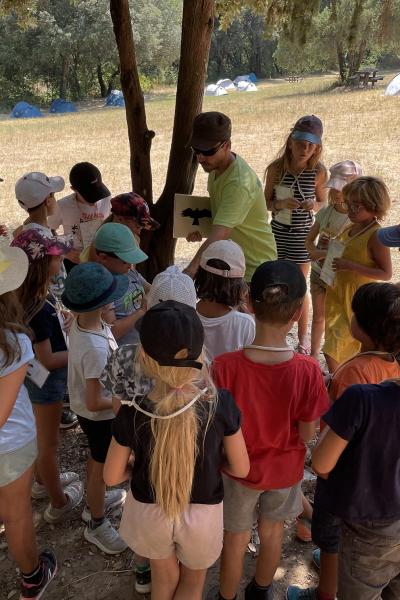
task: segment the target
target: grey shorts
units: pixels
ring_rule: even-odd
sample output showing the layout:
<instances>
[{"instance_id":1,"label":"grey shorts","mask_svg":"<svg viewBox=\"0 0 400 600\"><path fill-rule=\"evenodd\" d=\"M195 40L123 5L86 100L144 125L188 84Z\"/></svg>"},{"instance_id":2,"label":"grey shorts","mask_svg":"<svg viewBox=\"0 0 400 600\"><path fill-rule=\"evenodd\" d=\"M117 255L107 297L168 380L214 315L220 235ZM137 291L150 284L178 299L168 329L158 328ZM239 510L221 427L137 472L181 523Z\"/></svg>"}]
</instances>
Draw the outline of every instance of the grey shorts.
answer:
<instances>
[{"instance_id":1,"label":"grey shorts","mask_svg":"<svg viewBox=\"0 0 400 600\"><path fill-rule=\"evenodd\" d=\"M311 269L310 278L310 290L313 295L322 294L326 294L327 288L327 284L323 282L320 278L318 273L315 270Z\"/></svg>"},{"instance_id":2,"label":"grey shorts","mask_svg":"<svg viewBox=\"0 0 400 600\"><path fill-rule=\"evenodd\" d=\"M251 530L254 523L259 517L274 521L283 521L295 518L303 511L302 504L301 482L291 487L282 489L277 489L265 491L253 489L245 486L235 480L223 475L224 487L224 529L230 532L237 533Z\"/></svg>"},{"instance_id":3,"label":"grey shorts","mask_svg":"<svg viewBox=\"0 0 400 600\"><path fill-rule=\"evenodd\" d=\"M373 522L361 524L343 523L339 552L338 598L342 600L399 600L400 596L400 520L390 523Z\"/></svg>"},{"instance_id":4,"label":"grey shorts","mask_svg":"<svg viewBox=\"0 0 400 600\"><path fill-rule=\"evenodd\" d=\"M0 454L0 487L3 487L12 483L21 477L30 466L31 468L37 457L37 444L36 438L21 448L5 454Z\"/></svg>"}]
</instances>

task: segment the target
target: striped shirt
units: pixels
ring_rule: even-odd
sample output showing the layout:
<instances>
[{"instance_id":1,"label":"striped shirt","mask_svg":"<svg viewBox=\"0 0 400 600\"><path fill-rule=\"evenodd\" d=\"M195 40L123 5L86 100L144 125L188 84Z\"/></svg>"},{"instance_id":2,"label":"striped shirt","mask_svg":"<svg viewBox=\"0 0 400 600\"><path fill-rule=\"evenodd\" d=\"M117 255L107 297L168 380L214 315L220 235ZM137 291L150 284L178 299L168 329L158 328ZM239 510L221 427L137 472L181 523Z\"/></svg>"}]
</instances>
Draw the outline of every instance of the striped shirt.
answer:
<instances>
[{"instance_id":1,"label":"striped shirt","mask_svg":"<svg viewBox=\"0 0 400 600\"><path fill-rule=\"evenodd\" d=\"M292 189L294 199L298 200L300 202L311 199L315 202L315 184L317 169L308 170L304 169L298 176L286 171L278 184ZM292 210L292 227L304 228L309 231L313 223L313 212L299 208ZM275 188L273 194L273 200L277 199L276 198Z\"/></svg>"}]
</instances>

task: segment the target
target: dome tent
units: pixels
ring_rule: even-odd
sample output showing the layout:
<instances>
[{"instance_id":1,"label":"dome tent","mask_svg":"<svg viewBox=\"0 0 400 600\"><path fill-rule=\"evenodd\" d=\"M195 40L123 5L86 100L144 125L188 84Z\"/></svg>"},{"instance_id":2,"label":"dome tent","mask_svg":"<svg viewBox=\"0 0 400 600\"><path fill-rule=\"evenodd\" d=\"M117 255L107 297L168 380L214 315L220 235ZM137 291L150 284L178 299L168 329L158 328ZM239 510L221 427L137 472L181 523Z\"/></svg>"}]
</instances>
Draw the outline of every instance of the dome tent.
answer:
<instances>
[{"instance_id":1,"label":"dome tent","mask_svg":"<svg viewBox=\"0 0 400 600\"><path fill-rule=\"evenodd\" d=\"M19 101L14 107L11 113L11 118L35 118L42 117L43 115L39 108L24 101Z\"/></svg>"},{"instance_id":2,"label":"dome tent","mask_svg":"<svg viewBox=\"0 0 400 600\"><path fill-rule=\"evenodd\" d=\"M124 97L122 91L118 90L112 90L108 96L107 96L105 105L107 106L116 107L125 107L125 102Z\"/></svg>"},{"instance_id":3,"label":"dome tent","mask_svg":"<svg viewBox=\"0 0 400 600\"><path fill-rule=\"evenodd\" d=\"M237 90L240 92L251 92L258 91L256 86L253 82L247 81L243 81L243 80L238 82L237 86Z\"/></svg>"},{"instance_id":4,"label":"dome tent","mask_svg":"<svg viewBox=\"0 0 400 600\"><path fill-rule=\"evenodd\" d=\"M234 91L237 89L236 88L232 80L228 78L224 79L222 79L218 80L216 85L221 87L225 89L226 90L230 90Z\"/></svg>"},{"instance_id":5,"label":"dome tent","mask_svg":"<svg viewBox=\"0 0 400 600\"><path fill-rule=\"evenodd\" d=\"M67 113L77 112L77 109L74 103L61 98L60 98L53 100L50 106L49 112L58 114Z\"/></svg>"},{"instance_id":6,"label":"dome tent","mask_svg":"<svg viewBox=\"0 0 400 600\"><path fill-rule=\"evenodd\" d=\"M207 85L204 92L206 96L216 96L227 95L227 90L222 87L216 84L210 84L208 85Z\"/></svg>"},{"instance_id":7,"label":"dome tent","mask_svg":"<svg viewBox=\"0 0 400 600\"><path fill-rule=\"evenodd\" d=\"M385 96L400 96L400 72L398 75L393 78L387 86L384 93Z\"/></svg>"},{"instance_id":8,"label":"dome tent","mask_svg":"<svg viewBox=\"0 0 400 600\"><path fill-rule=\"evenodd\" d=\"M250 74L241 75L237 76L234 80L234 84L237 85L238 85L239 82L243 81L247 82L254 83L257 81L257 78L255 74L254 73L250 73Z\"/></svg>"}]
</instances>

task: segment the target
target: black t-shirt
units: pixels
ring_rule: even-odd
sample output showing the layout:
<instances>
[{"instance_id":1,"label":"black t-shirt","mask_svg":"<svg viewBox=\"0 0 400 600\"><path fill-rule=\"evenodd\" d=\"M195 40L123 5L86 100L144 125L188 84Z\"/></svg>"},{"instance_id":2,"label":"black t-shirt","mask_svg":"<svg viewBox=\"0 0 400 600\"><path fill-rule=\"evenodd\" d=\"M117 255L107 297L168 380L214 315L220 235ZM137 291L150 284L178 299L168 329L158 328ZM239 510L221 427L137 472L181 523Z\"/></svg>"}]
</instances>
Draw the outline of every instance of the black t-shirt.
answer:
<instances>
[{"instance_id":1,"label":"black t-shirt","mask_svg":"<svg viewBox=\"0 0 400 600\"><path fill-rule=\"evenodd\" d=\"M53 353L67 350L67 348L64 337L55 307L55 298L50 294L43 306L34 316L31 320L29 324L34 333L34 343L39 343L48 339L50 340L51 348Z\"/></svg>"},{"instance_id":2,"label":"black t-shirt","mask_svg":"<svg viewBox=\"0 0 400 600\"><path fill-rule=\"evenodd\" d=\"M318 482L318 500L330 512L350 522L379 521L400 520L400 447L399 443L400 421L400 385L388 381L380 384L354 385L349 387L322 418L336 434L349 442L326 482Z\"/></svg>"},{"instance_id":3,"label":"black t-shirt","mask_svg":"<svg viewBox=\"0 0 400 600\"><path fill-rule=\"evenodd\" d=\"M202 411L198 411L200 419L200 431L198 443L199 452L196 463L191 498L191 503L207 504L219 504L223 499L223 485L220 470L224 436L234 435L240 427L240 412L228 390L219 390L216 408L204 439L204 430L206 425L207 417ZM133 450L135 457L132 474L131 483L132 494L137 501L145 503L154 503L155 499L149 476L150 452L153 439L150 423L150 418L131 406L122 405L113 423L113 436L120 445L129 447ZM151 403L143 397L142 401L136 400L145 409L151 413ZM185 460L184 452L181 460Z\"/></svg>"}]
</instances>

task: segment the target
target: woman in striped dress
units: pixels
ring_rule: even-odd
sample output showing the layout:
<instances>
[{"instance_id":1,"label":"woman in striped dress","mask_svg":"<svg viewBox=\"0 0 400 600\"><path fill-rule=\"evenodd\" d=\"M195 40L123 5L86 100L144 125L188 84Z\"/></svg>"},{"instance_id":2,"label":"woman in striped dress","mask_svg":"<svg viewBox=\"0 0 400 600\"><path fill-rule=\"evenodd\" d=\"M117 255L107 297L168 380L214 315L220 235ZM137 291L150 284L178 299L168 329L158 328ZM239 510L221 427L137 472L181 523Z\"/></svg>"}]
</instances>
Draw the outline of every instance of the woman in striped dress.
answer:
<instances>
[{"instance_id":1,"label":"woman in striped dress","mask_svg":"<svg viewBox=\"0 0 400 600\"><path fill-rule=\"evenodd\" d=\"M301 118L297 121L277 159L270 163L266 170L265 196L268 209L272 211L271 227L275 237L279 259L289 259L298 264L307 279L310 268L310 258L305 247L305 240L314 220L313 214L325 202L327 173L325 168L319 160L322 152L322 122L314 114ZM309 299L307 295L302 314L298 324L298 345L296 350L304 354L310 353L307 331L309 307Z\"/></svg>"}]
</instances>

